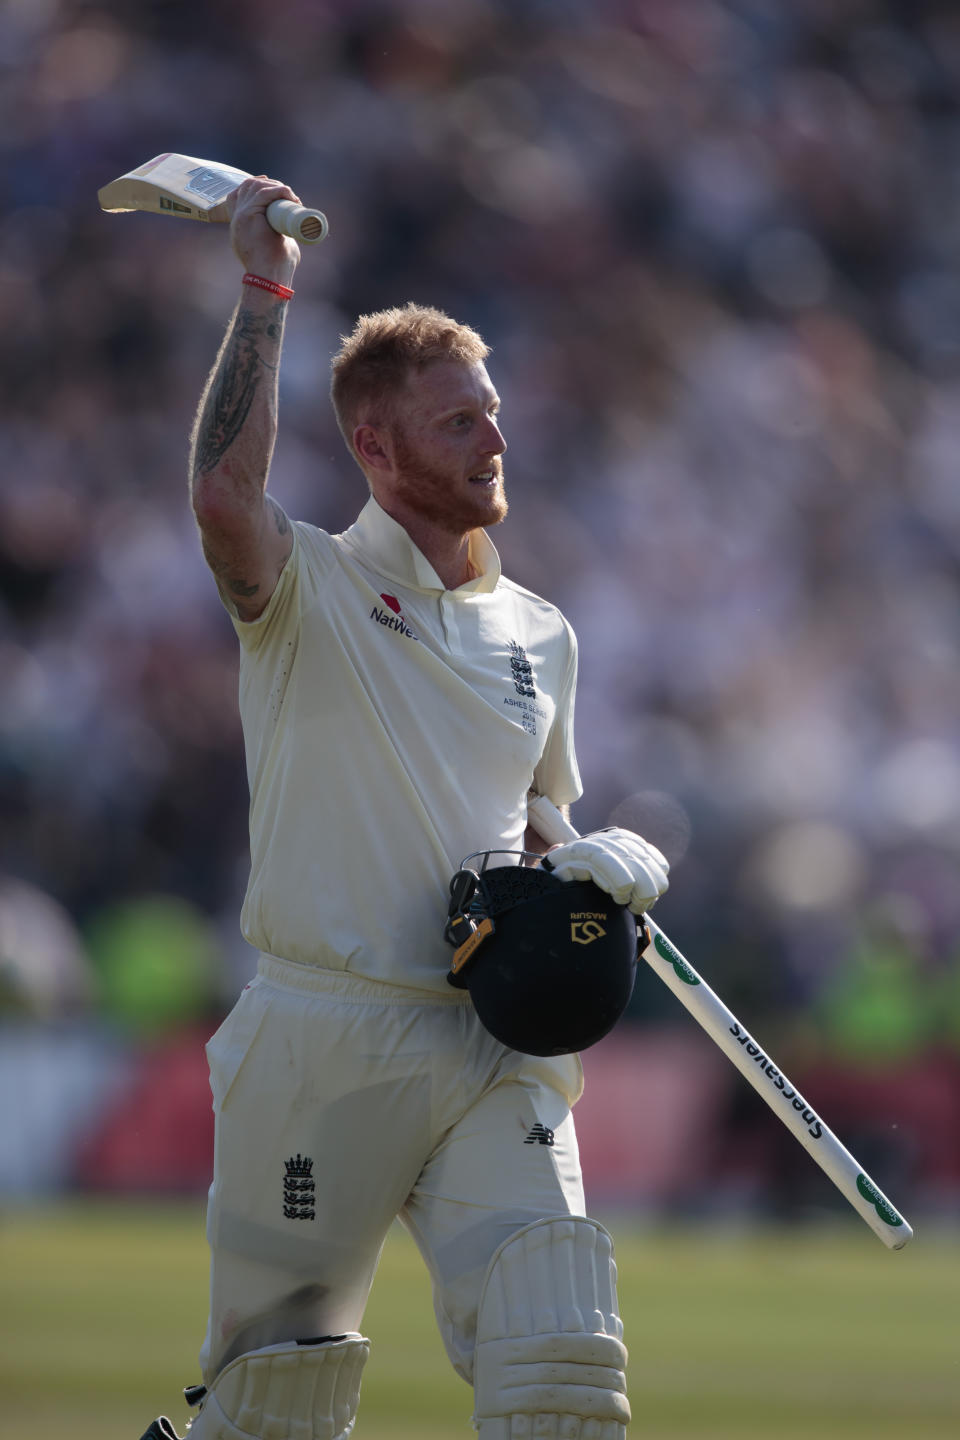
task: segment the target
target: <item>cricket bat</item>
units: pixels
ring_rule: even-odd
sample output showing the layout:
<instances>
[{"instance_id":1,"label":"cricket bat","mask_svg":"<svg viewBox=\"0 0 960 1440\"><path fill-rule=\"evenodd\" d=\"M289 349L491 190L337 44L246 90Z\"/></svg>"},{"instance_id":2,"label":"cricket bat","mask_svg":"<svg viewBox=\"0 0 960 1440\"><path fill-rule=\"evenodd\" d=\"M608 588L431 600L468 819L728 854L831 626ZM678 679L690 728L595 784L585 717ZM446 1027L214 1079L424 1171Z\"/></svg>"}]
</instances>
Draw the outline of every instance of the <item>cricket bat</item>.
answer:
<instances>
[{"instance_id":1,"label":"cricket bat","mask_svg":"<svg viewBox=\"0 0 960 1440\"><path fill-rule=\"evenodd\" d=\"M222 164L179 154L163 153L112 181L98 190L99 204L104 211L115 213L139 210L206 222L230 222L226 199L249 176L247 172ZM276 200L267 208L266 218L274 230L307 245L323 241L329 230L327 219L321 211L301 206L290 200Z\"/></svg>"},{"instance_id":2,"label":"cricket bat","mask_svg":"<svg viewBox=\"0 0 960 1440\"><path fill-rule=\"evenodd\" d=\"M890 1250L901 1250L913 1236L913 1229L778 1067L647 914L638 921L646 943L640 954L811 1156L856 1211ZM548 798L537 795L528 799L528 814L538 834L550 844L564 844L579 839L577 832Z\"/></svg>"}]
</instances>

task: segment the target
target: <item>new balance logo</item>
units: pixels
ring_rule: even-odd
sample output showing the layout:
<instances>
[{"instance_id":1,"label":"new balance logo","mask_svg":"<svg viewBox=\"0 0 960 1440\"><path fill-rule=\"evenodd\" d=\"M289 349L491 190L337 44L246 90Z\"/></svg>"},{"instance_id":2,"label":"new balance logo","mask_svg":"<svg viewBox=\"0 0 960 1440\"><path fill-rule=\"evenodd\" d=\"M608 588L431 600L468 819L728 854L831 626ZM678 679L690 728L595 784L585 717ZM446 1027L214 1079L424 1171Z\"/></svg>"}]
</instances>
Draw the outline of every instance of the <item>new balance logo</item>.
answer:
<instances>
[{"instance_id":1,"label":"new balance logo","mask_svg":"<svg viewBox=\"0 0 960 1440\"><path fill-rule=\"evenodd\" d=\"M524 1140L523 1144L532 1144L539 1143L540 1145L553 1146L555 1142L555 1135L553 1130L538 1122L532 1128L530 1132Z\"/></svg>"}]
</instances>

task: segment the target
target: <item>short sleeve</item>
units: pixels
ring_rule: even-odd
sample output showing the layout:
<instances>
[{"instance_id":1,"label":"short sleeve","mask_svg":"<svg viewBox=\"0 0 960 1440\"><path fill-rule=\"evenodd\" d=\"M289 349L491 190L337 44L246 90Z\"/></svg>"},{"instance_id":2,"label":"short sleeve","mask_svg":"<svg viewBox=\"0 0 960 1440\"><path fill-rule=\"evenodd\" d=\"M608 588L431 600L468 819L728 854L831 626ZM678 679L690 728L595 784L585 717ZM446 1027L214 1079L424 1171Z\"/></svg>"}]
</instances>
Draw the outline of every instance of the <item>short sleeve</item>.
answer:
<instances>
[{"instance_id":1,"label":"short sleeve","mask_svg":"<svg viewBox=\"0 0 960 1440\"><path fill-rule=\"evenodd\" d=\"M534 771L534 787L537 792L546 796L557 805L571 804L582 795L582 784L575 753L574 736L574 715L577 673L577 641L572 628L566 624L569 647L568 661L560 690L555 699L555 715L541 758Z\"/></svg>"},{"instance_id":2,"label":"short sleeve","mask_svg":"<svg viewBox=\"0 0 960 1440\"><path fill-rule=\"evenodd\" d=\"M332 537L326 532L302 522L292 522L293 543L291 551L268 603L261 615L251 621L241 620L229 598L219 589L221 600L229 614L243 650L250 654L258 653L268 640L275 640L277 636L296 629L305 604L321 587L333 569L334 555Z\"/></svg>"}]
</instances>

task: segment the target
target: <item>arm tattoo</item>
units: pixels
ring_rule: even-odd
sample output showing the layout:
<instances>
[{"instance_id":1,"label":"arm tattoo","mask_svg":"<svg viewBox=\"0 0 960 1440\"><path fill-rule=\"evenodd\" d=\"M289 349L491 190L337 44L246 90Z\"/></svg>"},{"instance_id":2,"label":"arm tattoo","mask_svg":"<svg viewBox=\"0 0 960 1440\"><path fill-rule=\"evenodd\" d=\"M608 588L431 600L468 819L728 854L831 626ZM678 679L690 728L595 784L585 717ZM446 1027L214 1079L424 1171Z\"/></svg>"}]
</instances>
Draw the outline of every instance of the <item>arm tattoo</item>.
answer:
<instances>
[{"instance_id":1,"label":"arm tattoo","mask_svg":"<svg viewBox=\"0 0 960 1440\"><path fill-rule=\"evenodd\" d=\"M251 599L258 593L260 586L258 582L251 583L231 574L231 562L217 555L205 542L202 549L206 560L221 587L239 599Z\"/></svg>"},{"instance_id":2,"label":"arm tattoo","mask_svg":"<svg viewBox=\"0 0 960 1440\"><path fill-rule=\"evenodd\" d=\"M272 345L278 347L282 336L282 320L257 315L240 308L205 397L195 436L194 469L195 474L207 474L218 465L241 431L248 416L265 368L275 376L279 360L270 360L260 353L258 343L264 335Z\"/></svg>"},{"instance_id":3,"label":"arm tattoo","mask_svg":"<svg viewBox=\"0 0 960 1440\"><path fill-rule=\"evenodd\" d=\"M243 599L248 599L253 597L259 591L260 587L258 583L250 583L237 579L227 578L227 584L231 594Z\"/></svg>"},{"instance_id":4,"label":"arm tattoo","mask_svg":"<svg viewBox=\"0 0 960 1440\"><path fill-rule=\"evenodd\" d=\"M290 524L287 516L282 508L272 497L268 496L268 499L271 506L277 533L284 536L290 532Z\"/></svg>"}]
</instances>

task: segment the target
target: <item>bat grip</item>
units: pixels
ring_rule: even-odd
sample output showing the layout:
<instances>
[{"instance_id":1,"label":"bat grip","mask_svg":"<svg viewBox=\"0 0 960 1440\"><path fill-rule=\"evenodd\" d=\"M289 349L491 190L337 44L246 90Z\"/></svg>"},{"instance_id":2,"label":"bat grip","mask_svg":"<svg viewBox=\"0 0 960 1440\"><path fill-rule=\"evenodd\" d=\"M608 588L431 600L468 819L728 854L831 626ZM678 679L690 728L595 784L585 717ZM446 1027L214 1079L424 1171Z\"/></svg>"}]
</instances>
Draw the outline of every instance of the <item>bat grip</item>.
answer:
<instances>
[{"instance_id":1,"label":"bat grip","mask_svg":"<svg viewBox=\"0 0 960 1440\"><path fill-rule=\"evenodd\" d=\"M528 821L542 838L550 845L562 845L581 838L580 834L555 805L546 796L531 794L528 797ZM636 915L638 933L643 946L650 943L650 935L646 928L646 916Z\"/></svg>"},{"instance_id":2,"label":"bat grip","mask_svg":"<svg viewBox=\"0 0 960 1440\"><path fill-rule=\"evenodd\" d=\"M278 200L271 203L266 209L266 217L270 225L277 233L290 236L302 244L316 244L325 239L329 231L329 225L325 215L321 211L304 207L291 200Z\"/></svg>"},{"instance_id":3,"label":"bat grip","mask_svg":"<svg viewBox=\"0 0 960 1440\"><path fill-rule=\"evenodd\" d=\"M564 817L557 807L546 796L530 795L528 799L528 818L540 836L550 844L564 844L580 838L579 833Z\"/></svg>"}]
</instances>

